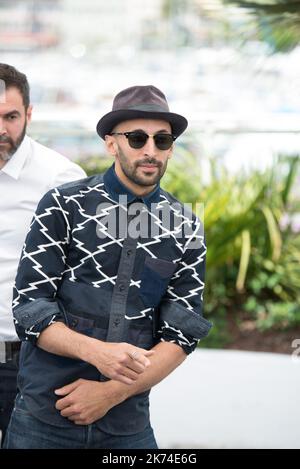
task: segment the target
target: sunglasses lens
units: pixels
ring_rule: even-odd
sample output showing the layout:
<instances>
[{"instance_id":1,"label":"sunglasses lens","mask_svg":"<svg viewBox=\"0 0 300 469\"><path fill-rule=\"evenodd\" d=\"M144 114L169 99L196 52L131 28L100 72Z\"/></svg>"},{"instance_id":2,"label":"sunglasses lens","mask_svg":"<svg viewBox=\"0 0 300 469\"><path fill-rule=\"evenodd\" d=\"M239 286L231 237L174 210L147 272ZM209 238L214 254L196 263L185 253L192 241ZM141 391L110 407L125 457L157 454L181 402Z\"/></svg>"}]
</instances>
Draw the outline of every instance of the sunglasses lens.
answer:
<instances>
[{"instance_id":1,"label":"sunglasses lens","mask_svg":"<svg viewBox=\"0 0 300 469\"><path fill-rule=\"evenodd\" d=\"M156 134L154 137L155 143L158 149L162 150L166 150L170 148L172 146L173 142L173 136L169 134Z\"/></svg>"},{"instance_id":2,"label":"sunglasses lens","mask_svg":"<svg viewBox=\"0 0 300 469\"><path fill-rule=\"evenodd\" d=\"M131 147L135 149L139 149L143 147L145 144L148 138L147 134L140 132L136 132L134 133L130 133L128 136L128 142Z\"/></svg>"},{"instance_id":3,"label":"sunglasses lens","mask_svg":"<svg viewBox=\"0 0 300 469\"><path fill-rule=\"evenodd\" d=\"M131 133L127 133L126 135L128 139L128 142L131 147L135 149L140 149L145 145L147 141L149 136L145 133L141 132L133 132ZM155 136L154 134L154 139L156 147L161 150L168 150L172 145L174 140L172 135L170 134L156 134Z\"/></svg>"}]
</instances>

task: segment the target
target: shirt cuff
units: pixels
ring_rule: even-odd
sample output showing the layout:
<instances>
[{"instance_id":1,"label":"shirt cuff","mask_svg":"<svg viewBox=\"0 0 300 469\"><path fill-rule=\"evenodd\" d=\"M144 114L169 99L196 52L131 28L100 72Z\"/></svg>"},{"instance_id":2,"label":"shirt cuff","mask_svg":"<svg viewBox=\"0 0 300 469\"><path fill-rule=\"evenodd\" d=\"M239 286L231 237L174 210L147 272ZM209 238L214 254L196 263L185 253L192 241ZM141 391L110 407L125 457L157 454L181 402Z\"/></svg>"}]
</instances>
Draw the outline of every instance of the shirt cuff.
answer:
<instances>
[{"instance_id":1,"label":"shirt cuff","mask_svg":"<svg viewBox=\"0 0 300 469\"><path fill-rule=\"evenodd\" d=\"M180 329L177 329L171 326L165 321L158 331L158 336L160 339L160 341L167 342L171 342L176 344L180 346L184 351L187 355L193 352L197 346L198 340L188 335L183 333Z\"/></svg>"},{"instance_id":2,"label":"shirt cuff","mask_svg":"<svg viewBox=\"0 0 300 469\"><path fill-rule=\"evenodd\" d=\"M180 304L174 301L164 300L160 306L160 313L159 315L160 325L169 325L178 330L186 337L192 337L192 340L196 340L206 337L210 330L213 325L208 321L201 315L191 310L189 310Z\"/></svg>"},{"instance_id":3,"label":"shirt cuff","mask_svg":"<svg viewBox=\"0 0 300 469\"><path fill-rule=\"evenodd\" d=\"M36 343L42 331L51 325L56 322L62 322L63 320L62 316L59 312L50 317L49 316L45 319L37 324L33 326L28 329L25 329L25 341L29 341L34 345L36 345Z\"/></svg>"},{"instance_id":4,"label":"shirt cuff","mask_svg":"<svg viewBox=\"0 0 300 469\"><path fill-rule=\"evenodd\" d=\"M57 302L46 298L40 298L33 301L27 302L24 304L13 309L15 327L20 340L31 340L31 342L35 343L40 333L46 327L51 323L53 317L59 317L63 319L63 315Z\"/></svg>"}]
</instances>

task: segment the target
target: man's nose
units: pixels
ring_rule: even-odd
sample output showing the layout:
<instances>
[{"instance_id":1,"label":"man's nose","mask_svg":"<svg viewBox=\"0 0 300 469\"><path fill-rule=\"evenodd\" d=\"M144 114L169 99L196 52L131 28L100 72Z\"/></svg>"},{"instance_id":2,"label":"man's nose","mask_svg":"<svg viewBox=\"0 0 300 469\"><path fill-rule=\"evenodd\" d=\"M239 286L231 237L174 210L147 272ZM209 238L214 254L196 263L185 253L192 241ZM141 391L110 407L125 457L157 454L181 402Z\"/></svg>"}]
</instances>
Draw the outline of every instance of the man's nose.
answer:
<instances>
[{"instance_id":1,"label":"man's nose","mask_svg":"<svg viewBox=\"0 0 300 469\"><path fill-rule=\"evenodd\" d=\"M0 134L3 135L7 132L6 129L6 127L5 127L3 118L0 117Z\"/></svg>"},{"instance_id":2,"label":"man's nose","mask_svg":"<svg viewBox=\"0 0 300 469\"><path fill-rule=\"evenodd\" d=\"M157 153L157 148L155 144L154 138L151 136L149 136L143 148L144 154L145 155L151 156L155 156Z\"/></svg>"}]
</instances>

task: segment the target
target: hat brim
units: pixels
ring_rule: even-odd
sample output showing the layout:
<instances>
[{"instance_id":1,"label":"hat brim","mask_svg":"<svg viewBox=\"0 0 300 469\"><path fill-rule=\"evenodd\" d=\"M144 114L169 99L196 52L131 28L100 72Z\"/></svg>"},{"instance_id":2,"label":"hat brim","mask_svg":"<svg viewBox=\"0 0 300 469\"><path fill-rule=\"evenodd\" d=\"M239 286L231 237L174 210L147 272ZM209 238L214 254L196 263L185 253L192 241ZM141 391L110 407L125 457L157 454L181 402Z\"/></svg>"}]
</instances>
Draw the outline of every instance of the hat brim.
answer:
<instances>
[{"instance_id":1,"label":"hat brim","mask_svg":"<svg viewBox=\"0 0 300 469\"><path fill-rule=\"evenodd\" d=\"M141 118L165 120L165 121L169 122L172 128L172 133L178 137L181 134L185 131L188 125L187 119L181 115L169 112L158 112L135 110L118 110L116 111L112 111L102 117L99 121L96 128L99 135L102 139L111 132L116 125L123 121Z\"/></svg>"}]
</instances>

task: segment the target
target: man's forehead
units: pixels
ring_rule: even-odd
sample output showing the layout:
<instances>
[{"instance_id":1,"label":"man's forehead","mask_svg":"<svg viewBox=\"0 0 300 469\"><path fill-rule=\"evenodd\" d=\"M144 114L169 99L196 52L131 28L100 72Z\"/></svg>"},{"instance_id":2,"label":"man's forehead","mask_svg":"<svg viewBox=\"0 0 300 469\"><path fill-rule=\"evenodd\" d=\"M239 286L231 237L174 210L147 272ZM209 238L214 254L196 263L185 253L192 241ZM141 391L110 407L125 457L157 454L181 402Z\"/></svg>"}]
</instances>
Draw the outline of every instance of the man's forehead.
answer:
<instances>
[{"instance_id":1,"label":"man's forehead","mask_svg":"<svg viewBox=\"0 0 300 469\"><path fill-rule=\"evenodd\" d=\"M2 89L0 89L0 105L3 112L7 109L14 108L18 109L22 111L24 107L23 98L21 94L21 93L17 87L13 86L6 87L4 82L4 87L2 83Z\"/></svg>"}]
</instances>

